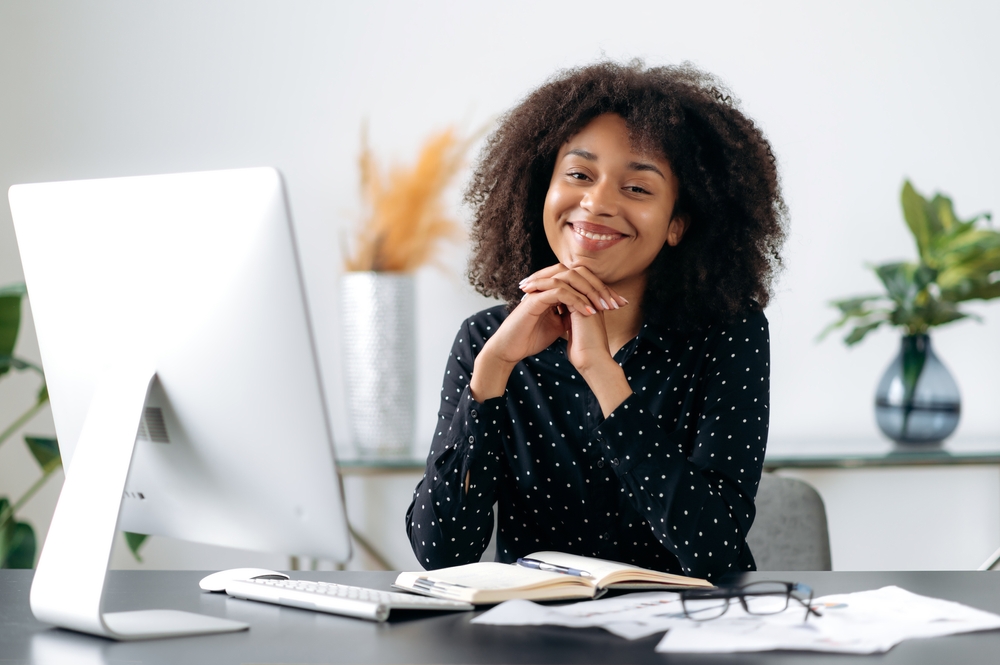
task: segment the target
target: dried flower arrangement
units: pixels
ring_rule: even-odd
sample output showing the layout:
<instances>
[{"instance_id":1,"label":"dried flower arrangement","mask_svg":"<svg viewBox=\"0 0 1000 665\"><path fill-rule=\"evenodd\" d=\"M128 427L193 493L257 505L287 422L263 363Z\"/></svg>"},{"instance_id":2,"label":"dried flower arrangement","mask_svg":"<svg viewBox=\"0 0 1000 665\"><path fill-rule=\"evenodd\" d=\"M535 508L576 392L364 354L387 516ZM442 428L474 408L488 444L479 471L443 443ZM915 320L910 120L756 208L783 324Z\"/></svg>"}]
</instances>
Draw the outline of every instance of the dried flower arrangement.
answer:
<instances>
[{"instance_id":1,"label":"dried flower arrangement","mask_svg":"<svg viewBox=\"0 0 1000 665\"><path fill-rule=\"evenodd\" d=\"M367 142L367 132L362 130L362 148L359 158L361 194L365 209L361 226L356 235L353 252L345 257L345 268L349 271L408 272L430 263L439 240L462 237L461 226L446 214L443 196L445 190L465 163L465 153L478 135L462 139L452 127L431 136L424 144L413 167L392 164L385 172L379 168Z\"/></svg>"}]
</instances>

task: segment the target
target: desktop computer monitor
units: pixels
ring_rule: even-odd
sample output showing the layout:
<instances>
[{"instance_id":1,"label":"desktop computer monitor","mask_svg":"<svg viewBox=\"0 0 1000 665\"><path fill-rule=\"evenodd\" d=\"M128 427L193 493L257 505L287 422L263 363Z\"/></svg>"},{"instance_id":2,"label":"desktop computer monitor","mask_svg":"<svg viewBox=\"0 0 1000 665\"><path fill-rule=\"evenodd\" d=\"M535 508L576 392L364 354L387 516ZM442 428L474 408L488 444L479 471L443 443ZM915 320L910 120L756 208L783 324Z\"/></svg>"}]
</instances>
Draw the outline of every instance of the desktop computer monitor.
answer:
<instances>
[{"instance_id":1,"label":"desktop computer monitor","mask_svg":"<svg viewBox=\"0 0 1000 665\"><path fill-rule=\"evenodd\" d=\"M100 611L104 580L116 529L246 549L313 556L344 562L350 558L350 541L313 333L282 178L274 168L237 170L20 185L10 188L9 199L66 477L33 581L30 606L38 619L69 628L120 639L234 630L244 626L218 619L162 610L107 614Z\"/></svg>"}]
</instances>

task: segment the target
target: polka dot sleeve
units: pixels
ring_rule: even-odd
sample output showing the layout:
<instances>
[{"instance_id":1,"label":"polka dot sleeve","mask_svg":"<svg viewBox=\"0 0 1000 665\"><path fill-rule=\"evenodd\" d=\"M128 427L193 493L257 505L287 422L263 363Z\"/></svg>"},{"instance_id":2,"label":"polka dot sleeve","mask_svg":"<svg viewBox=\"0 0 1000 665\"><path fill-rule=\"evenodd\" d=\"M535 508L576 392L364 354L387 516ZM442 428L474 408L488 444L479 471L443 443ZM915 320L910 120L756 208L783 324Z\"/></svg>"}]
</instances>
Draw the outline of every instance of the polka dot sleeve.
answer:
<instances>
[{"instance_id":1,"label":"polka dot sleeve","mask_svg":"<svg viewBox=\"0 0 1000 665\"><path fill-rule=\"evenodd\" d=\"M480 403L473 399L469 386L475 355L485 341L479 330L467 321L457 335L446 367L436 428L424 475L414 491L413 499L406 516L406 529L415 555L426 570L478 561L489 542L493 531L493 515L506 415L506 397L502 396ZM468 475L470 485L466 493L465 480Z\"/></svg>"},{"instance_id":2,"label":"polka dot sleeve","mask_svg":"<svg viewBox=\"0 0 1000 665\"><path fill-rule=\"evenodd\" d=\"M675 393L680 420L666 422L649 408L647 392L634 393L600 424L593 434L635 511L644 518L658 541L677 558L685 575L710 578L731 570L754 567L752 557L746 551L745 537L754 519L754 500L762 469L768 427L769 351L766 320L761 313L739 323L720 327L706 335L697 379L685 394Z\"/></svg>"}]
</instances>

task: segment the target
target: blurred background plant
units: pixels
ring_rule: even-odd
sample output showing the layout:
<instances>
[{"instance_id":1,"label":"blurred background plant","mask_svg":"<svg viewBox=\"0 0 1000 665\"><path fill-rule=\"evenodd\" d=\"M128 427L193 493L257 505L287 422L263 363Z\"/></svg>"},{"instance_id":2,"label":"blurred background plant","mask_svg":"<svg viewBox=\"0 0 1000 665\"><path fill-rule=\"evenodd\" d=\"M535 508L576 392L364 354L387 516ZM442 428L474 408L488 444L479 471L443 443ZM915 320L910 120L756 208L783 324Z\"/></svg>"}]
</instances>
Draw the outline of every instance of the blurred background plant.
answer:
<instances>
[{"instance_id":1,"label":"blurred background plant","mask_svg":"<svg viewBox=\"0 0 1000 665\"><path fill-rule=\"evenodd\" d=\"M41 476L19 497L12 502L7 496L0 496L0 568L32 568L35 562L38 545L33 527L29 523L17 520L17 512L48 482L50 478L62 465L57 440L53 437L24 435L23 440L41 469ZM36 373L41 380L41 385L37 390L33 404L0 432L0 447L39 413L49 401L49 397L43 371L38 365L14 355L21 320L22 304L26 291L24 283L0 287L0 379L12 371L26 371ZM129 548L135 558L141 562L138 550L146 539L146 535L126 533L125 538Z\"/></svg>"},{"instance_id":2,"label":"blurred background plant","mask_svg":"<svg viewBox=\"0 0 1000 665\"><path fill-rule=\"evenodd\" d=\"M932 351L928 332L934 327L977 316L959 308L959 304L973 300L986 301L1000 296L1000 232L986 226L992 221L989 213L983 213L966 220L958 219L951 199L937 192L930 200L920 194L907 179L902 187L901 200L904 218L917 246L918 261L892 262L870 266L884 286L885 293L852 297L831 302L841 315L821 333L820 339L833 330L849 325L854 326L843 340L849 346L855 345L873 331L886 324L902 329L900 354L888 367L876 390L875 406L876 420L883 433L898 443L939 444L957 428L962 401L957 384Z\"/></svg>"},{"instance_id":3,"label":"blurred background plant","mask_svg":"<svg viewBox=\"0 0 1000 665\"><path fill-rule=\"evenodd\" d=\"M359 162L362 213L352 242L343 242L345 274L340 279L341 344L351 439L358 455L366 458L405 459L411 455L416 418L416 286L416 271L428 263L446 268L435 256L443 240L462 238L462 227L450 214L445 193L465 164L465 155L480 132L463 139L453 126L428 136L412 164L380 164L368 144L367 126L362 126Z\"/></svg>"},{"instance_id":4,"label":"blurred background plant","mask_svg":"<svg viewBox=\"0 0 1000 665\"><path fill-rule=\"evenodd\" d=\"M430 136L422 147L415 163L411 166L396 164L382 169L369 147L366 127L362 127L359 161L361 196L364 208L361 224L354 239L352 251L344 258L346 271L411 272L433 260L434 252L440 240L461 238L461 226L447 214L443 194L465 163L465 154L482 132L476 132L463 140L452 126Z\"/></svg>"},{"instance_id":5,"label":"blurred background plant","mask_svg":"<svg viewBox=\"0 0 1000 665\"><path fill-rule=\"evenodd\" d=\"M962 221L955 215L953 200L937 192L930 201L920 194L907 179L902 189L901 200L904 217L918 250L919 261L886 263L870 266L885 288L885 293L857 296L830 302L840 313L840 318L829 325L820 335L821 339L833 330L849 325L854 327L843 339L848 346L858 343L869 333L886 324L901 328L905 335L927 334L930 328L967 318L978 318L973 314L960 310L957 304L972 300L989 300L1000 296L1000 231L986 227L992 219L988 212Z\"/></svg>"}]
</instances>

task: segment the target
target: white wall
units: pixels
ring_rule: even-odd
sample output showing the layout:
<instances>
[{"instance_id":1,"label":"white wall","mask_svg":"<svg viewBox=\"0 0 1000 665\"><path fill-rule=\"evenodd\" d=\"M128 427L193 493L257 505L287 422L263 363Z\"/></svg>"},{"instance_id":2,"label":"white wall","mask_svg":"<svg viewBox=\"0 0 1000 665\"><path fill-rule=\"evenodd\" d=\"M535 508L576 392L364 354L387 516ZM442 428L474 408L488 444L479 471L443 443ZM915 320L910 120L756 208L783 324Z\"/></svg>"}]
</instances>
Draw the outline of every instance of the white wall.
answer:
<instances>
[{"instance_id":1,"label":"white wall","mask_svg":"<svg viewBox=\"0 0 1000 665\"><path fill-rule=\"evenodd\" d=\"M454 122L478 128L559 68L607 58L643 57L649 64L692 62L725 78L772 140L780 164L792 221L784 272L768 314L772 327L772 439L785 442L877 437L870 406L875 382L898 345L894 333L882 332L849 352L835 338L816 345L815 336L833 316L826 300L878 288L862 264L914 256L899 210L898 191L905 176L926 192L939 188L955 197L960 215L1000 209L1000 127L1000 60L996 46L1000 9L996 2L700 3L653 1L623 5L587 0L570 3L506 2L126 2L0 3L0 188L16 183L274 164L286 175L339 439L347 440L339 372L336 289L342 246L358 208L356 159L360 124L367 118L376 152L408 159L428 132ZM440 375L457 323L486 304L462 280L465 246L445 252L448 275L428 270L419 274L419 447L424 451L432 430ZM963 387L964 411L959 436L1000 436L1000 306L979 307L986 324L962 323L935 334L935 345ZM33 478L31 463L13 440L0 449L0 494L15 494ZM8 208L0 205L0 284L20 280L20 267ZM393 479L383 492L355 491L401 514L412 479ZM402 515L395 513L383 541L400 567L414 565L402 534ZM29 379L0 382L0 424L14 416ZM24 512L44 532L56 491L50 487ZM29 321L18 352L38 358ZM159 565L198 564L173 550ZM28 430L51 431L51 420L42 415Z\"/></svg>"}]
</instances>

